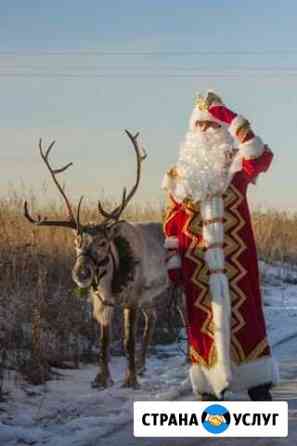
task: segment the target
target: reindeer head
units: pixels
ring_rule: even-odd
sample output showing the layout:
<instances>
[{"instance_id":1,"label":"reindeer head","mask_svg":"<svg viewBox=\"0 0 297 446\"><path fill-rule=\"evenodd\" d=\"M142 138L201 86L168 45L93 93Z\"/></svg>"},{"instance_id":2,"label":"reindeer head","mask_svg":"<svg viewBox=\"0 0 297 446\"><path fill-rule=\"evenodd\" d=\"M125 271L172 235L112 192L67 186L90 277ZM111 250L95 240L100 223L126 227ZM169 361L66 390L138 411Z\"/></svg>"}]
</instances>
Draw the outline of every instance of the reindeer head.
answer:
<instances>
[{"instance_id":1,"label":"reindeer head","mask_svg":"<svg viewBox=\"0 0 297 446\"><path fill-rule=\"evenodd\" d=\"M44 152L42 148L42 140L39 141L39 146L40 154L47 168L65 203L68 216L66 220L51 220L38 216L36 220L29 213L27 200L24 204L24 215L29 222L38 226L46 226L70 228L74 231L75 237L75 246L76 258L72 273L73 281L81 288L87 288L93 285L98 285L102 277L111 270L110 261L110 255L112 248L112 242L117 232L117 228L120 221L120 216L135 193L138 187L140 179L142 162L146 157L144 150L139 148L137 140L139 133L133 136L129 131L125 131L132 143L137 159L137 169L136 182L128 194L124 187L121 204L113 210L109 212L104 209L101 201L98 201L98 209L101 221L97 224L87 225L80 223L80 213L83 197L80 198L75 216L72 207L63 187L58 182L57 175L63 172L73 164L69 163L64 167L57 169L52 168L49 161L49 155L54 145L54 140Z\"/></svg>"},{"instance_id":2,"label":"reindeer head","mask_svg":"<svg viewBox=\"0 0 297 446\"><path fill-rule=\"evenodd\" d=\"M116 227L117 223L115 223L111 229L103 225L97 225L85 227L82 233L75 233L75 242L76 260L72 272L72 276L75 283L81 288L89 288L92 284L97 286L101 279L110 269L110 256L112 248L112 241L116 232Z\"/></svg>"}]
</instances>

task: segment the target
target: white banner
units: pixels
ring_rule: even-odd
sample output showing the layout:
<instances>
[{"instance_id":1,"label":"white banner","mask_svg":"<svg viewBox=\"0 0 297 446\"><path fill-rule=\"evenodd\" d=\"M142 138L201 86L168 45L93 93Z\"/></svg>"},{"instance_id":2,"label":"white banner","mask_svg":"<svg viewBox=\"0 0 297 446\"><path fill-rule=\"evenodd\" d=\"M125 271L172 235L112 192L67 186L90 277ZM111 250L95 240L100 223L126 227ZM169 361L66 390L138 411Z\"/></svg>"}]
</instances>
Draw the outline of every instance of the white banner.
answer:
<instances>
[{"instance_id":1,"label":"white banner","mask_svg":"<svg viewBox=\"0 0 297 446\"><path fill-rule=\"evenodd\" d=\"M139 437L288 437L288 402L249 402L243 401L227 402L157 401L149 401L141 402L134 402L134 436Z\"/></svg>"}]
</instances>

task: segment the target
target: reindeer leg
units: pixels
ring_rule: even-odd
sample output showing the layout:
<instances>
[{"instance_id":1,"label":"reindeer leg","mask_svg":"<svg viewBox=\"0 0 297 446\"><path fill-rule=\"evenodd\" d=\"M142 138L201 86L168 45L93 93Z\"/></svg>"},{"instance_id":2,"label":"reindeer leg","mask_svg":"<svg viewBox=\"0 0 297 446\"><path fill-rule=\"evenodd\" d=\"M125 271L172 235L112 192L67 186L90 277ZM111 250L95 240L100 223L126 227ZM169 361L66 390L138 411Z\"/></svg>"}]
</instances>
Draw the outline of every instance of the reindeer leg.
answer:
<instances>
[{"instance_id":1,"label":"reindeer leg","mask_svg":"<svg viewBox=\"0 0 297 446\"><path fill-rule=\"evenodd\" d=\"M128 366L123 386L137 388L138 386L136 372L135 354L136 332L137 312L137 308L133 307L125 307L124 310L124 346L128 360Z\"/></svg>"},{"instance_id":2,"label":"reindeer leg","mask_svg":"<svg viewBox=\"0 0 297 446\"><path fill-rule=\"evenodd\" d=\"M145 364L148 347L151 343L156 321L156 313L154 308L149 307L147 308L143 308L142 311L145 319L145 323L143 336L142 343L142 347L139 358L137 362L137 370L140 375L145 371Z\"/></svg>"},{"instance_id":3,"label":"reindeer leg","mask_svg":"<svg viewBox=\"0 0 297 446\"><path fill-rule=\"evenodd\" d=\"M101 332L100 343L99 366L100 369L95 379L91 384L93 388L105 388L113 384L110 374L108 364L108 356L110 340L110 326L108 325L100 324Z\"/></svg>"}]
</instances>

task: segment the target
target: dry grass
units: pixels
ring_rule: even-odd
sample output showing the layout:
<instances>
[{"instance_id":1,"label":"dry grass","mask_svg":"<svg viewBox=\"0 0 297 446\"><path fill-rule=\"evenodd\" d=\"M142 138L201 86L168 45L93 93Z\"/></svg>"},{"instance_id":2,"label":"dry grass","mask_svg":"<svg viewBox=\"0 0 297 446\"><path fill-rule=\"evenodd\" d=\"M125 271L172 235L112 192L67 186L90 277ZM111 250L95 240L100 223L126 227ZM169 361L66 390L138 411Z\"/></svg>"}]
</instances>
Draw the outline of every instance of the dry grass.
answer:
<instances>
[{"instance_id":1,"label":"dry grass","mask_svg":"<svg viewBox=\"0 0 297 446\"><path fill-rule=\"evenodd\" d=\"M261 259L271 263L274 262L285 262L293 265L297 265L297 213L293 214L289 214L285 212L279 212L275 210L269 210L265 212L261 211L254 212L253 217L253 223L257 246L259 255Z\"/></svg>"},{"instance_id":2,"label":"dry grass","mask_svg":"<svg viewBox=\"0 0 297 446\"><path fill-rule=\"evenodd\" d=\"M71 278L71 269L73 262L73 253L72 231L56 228L37 228L29 224L22 215L23 198L21 194L12 193L7 199L0 201L0 284L1 288L0 301L0 342L10 351L22 352L34 349L34 342L32 342L32 323L34 314L37 331L42 333L42 353L57 362L69 357L69 345L72 338L72 354L77 353L78 337L86 339L84 350L88 350L92 344L96 343L96 327L92 321L87 302L74 296L74 285ZM283 212L271 211L264 212L256 211L253 216L254 229L260 258L269 262L279 261L293 263L297 263L297 214L289 215ZM148 204L144 206L131 206L123 217L136 221L152 220L161 222L162 216L161 206L157 208ZM41 213L57 217L63 214L63 207L54 203L49 203ZM91 208L83 208L82 221L97 221L98 216L95 206ZM30 200L36 210L40 208L35 197L31 195ZM25 355L18 353L20 357L14 358L21 366ZM112 200L105 200L105 206L110 209L113 205ZM36 320L36 307L41 321Z\"/></svg>"},{"instance_id":3,"label":"dry grass","mask_svg":"<svg viewBox=\"0 0 297 446\"><path fill-rule=\"evenodd\" d=\"M38 281L42 280L44 295L52 294L61 289L72 289L73 285L71 280L70 273L73 257L73 235L71 230L56 228L38 228L33 226L25 220L22 214L24 197L20 194L11 193L8 199L0 201L0 263L1 273L0 278L2 295L12 296L18 294L31 294L36 288ZM266 212L258 211L253 214L253 223L258 251L260 258L269 262L282 261L293 263L297 263L297 214L293 215L270 210ZM147 204L143 206L130 206L124 215L125 218L135 221L162 221L162 215L161 206L157 207ZM64 215L63 207L54 203L49 203L44 210L32 194L28 201L42 214L58 218ZM95 206L83 209L82 220L86 222L98 221L98 213ZM112 200L105 200L104 206L110 209L114 207Z\"/></svg>"}]
</instances>

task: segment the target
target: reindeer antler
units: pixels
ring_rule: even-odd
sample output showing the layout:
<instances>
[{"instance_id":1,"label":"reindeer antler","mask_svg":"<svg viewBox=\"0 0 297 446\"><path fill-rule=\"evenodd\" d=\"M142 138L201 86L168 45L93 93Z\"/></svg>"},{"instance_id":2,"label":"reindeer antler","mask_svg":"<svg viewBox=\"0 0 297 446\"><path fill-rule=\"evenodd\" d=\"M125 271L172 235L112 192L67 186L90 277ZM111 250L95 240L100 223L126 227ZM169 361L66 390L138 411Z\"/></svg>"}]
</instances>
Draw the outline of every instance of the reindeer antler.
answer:
<instances>
[{"instance_id":1,"label":"reindeer antler","mask_svg":"<svg viewBox=\"0 0 297 446\"><path fill-rule=\"evenodd\" d=\"M49 160L49 156L52 149L56 141L52 141L44 153L42 146L42 138L39 141L39 148L40 154L52 178L54 183L58 189L65 203L68 216L67 220L48 220L47 217L41 217L39 214L36 220L30 214L28 208L28 204L26 200L24 203L24 215L27 220L31 223L40 226L52 226L65 227L78 230L79 231L81 226L79 221L80 211L81 204L83 197L81 197L78 207L77 214L77 218L75 219L71 205L69 201L63 188L57 179L57 175L58 175L66 171L73 163L71 162L60 168L55 169L51 167Z\"/></svg>"},{"instance_id":2,"label":"reindeer antler","mask_svg":"<svg viewBox=\"0 0 297 446\"><path fill-rule=\"evenodd\" d=\"M139 147L137 139L139 135L138 131L134 136L126 129L125 132L131 141L136 154L137 162L137 168L136 181L134 185L128 194L126 188L123 189L121 204L114 209L113 211L109 212L104 209L102 205L101 201L98 201L98 207L99 213L106 219L100 224L105 225L111 220L118 221L123 211L126 207L131 199L134 195L138 187L140 180L141 174L141 170L142 162L146 159L147 155L144 149Z\"/></svg>"}]
</instances>

